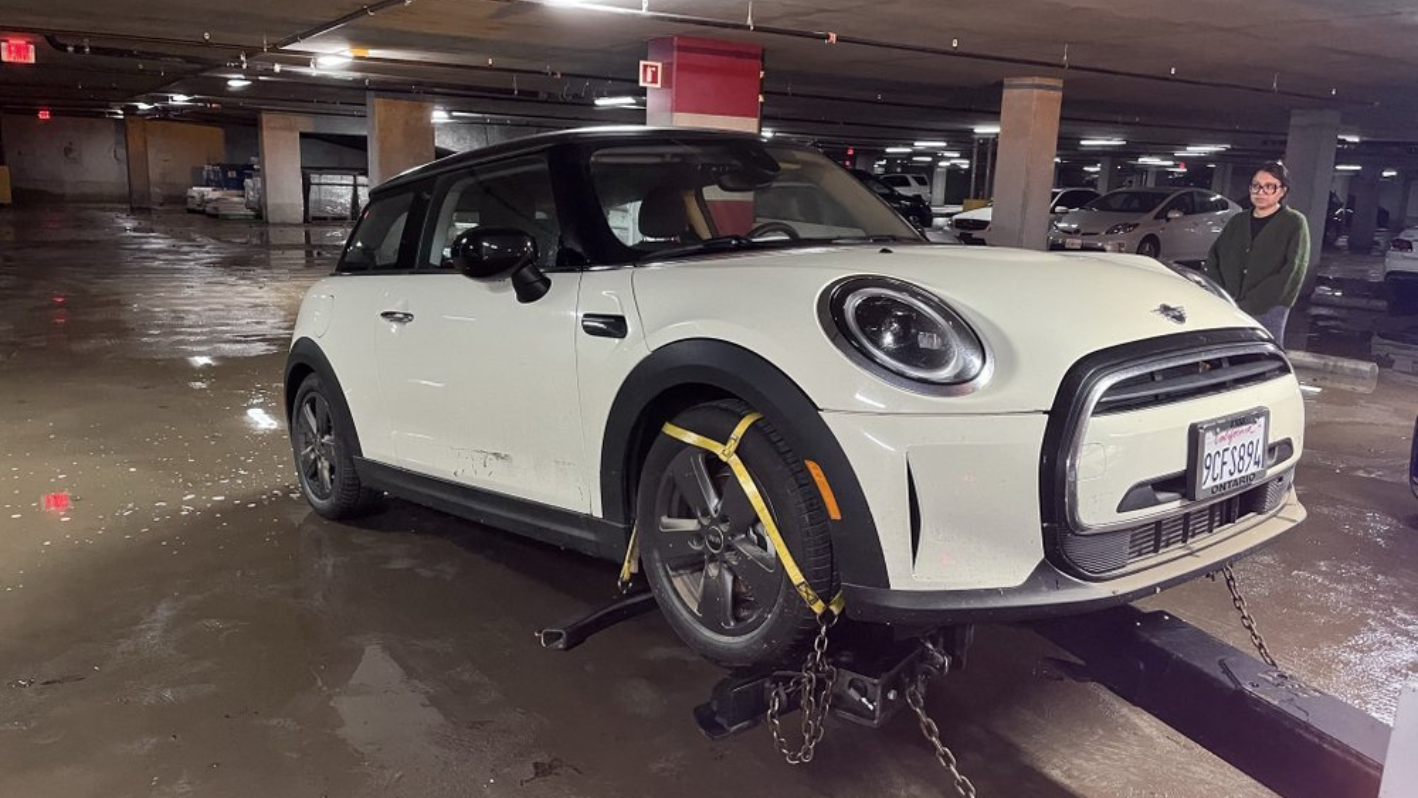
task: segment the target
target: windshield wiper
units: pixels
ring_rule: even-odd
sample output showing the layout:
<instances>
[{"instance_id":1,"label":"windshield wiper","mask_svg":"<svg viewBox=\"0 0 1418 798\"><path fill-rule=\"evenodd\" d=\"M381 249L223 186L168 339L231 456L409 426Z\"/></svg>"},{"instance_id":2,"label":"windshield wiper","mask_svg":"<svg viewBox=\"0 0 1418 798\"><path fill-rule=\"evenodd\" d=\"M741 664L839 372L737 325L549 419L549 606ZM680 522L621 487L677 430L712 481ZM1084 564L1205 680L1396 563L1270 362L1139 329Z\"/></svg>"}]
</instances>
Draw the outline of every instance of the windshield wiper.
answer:
<instances>
[{"instance_id":1,"label":"windshield wiper","mask_svg":"<svg viewBox=\"0 0 1418 798\"><path fill-rule=\"evenodd\" d=\"M687 255L730 251L742 249L763 248L771 247L793 242L793 239L779 238L760 240L740 235L728 235L708 239L695 243L677 247L646 252L636 259L638 263L648 260L668 259Z\"/></svg>"}]
</instances>

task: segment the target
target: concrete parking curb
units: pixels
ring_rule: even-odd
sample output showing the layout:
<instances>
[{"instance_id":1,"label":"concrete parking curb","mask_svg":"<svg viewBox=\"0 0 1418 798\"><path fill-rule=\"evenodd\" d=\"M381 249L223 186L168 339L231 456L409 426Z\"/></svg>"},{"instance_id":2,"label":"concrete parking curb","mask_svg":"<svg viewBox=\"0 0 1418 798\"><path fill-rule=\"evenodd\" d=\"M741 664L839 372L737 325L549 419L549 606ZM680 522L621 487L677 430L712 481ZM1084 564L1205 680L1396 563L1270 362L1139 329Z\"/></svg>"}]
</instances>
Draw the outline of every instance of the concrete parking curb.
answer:
<instances>
[{"instance_id":1,"label":"concrete parking curb","mask_svg":"<svg viewBox=\"0 0 1418 798\"><path fill-rule=\"evenodd\" d=\"M1286 354L1297 371L1306 372L1319 378L1319 382L1336 384L1340 387L1350 387L1367 392L1373 391L1377 386L1379 367L1373 362L1327 355L1316 354L1301 350L1288 350Z\"/></svg>"}]
</instances>

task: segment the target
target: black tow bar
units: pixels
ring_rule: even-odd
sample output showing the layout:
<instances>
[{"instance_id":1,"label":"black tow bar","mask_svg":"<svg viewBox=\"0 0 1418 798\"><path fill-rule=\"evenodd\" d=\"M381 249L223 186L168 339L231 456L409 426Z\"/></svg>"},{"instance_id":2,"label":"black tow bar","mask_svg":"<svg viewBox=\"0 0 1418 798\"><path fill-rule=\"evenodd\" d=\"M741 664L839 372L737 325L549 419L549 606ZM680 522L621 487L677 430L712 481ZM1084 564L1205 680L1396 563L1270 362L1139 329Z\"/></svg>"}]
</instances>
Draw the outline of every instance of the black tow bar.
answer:
<instances>
[{"instance_id":1,"label":"black tow bar","mask_svg":"<svg viewBox=\"0 0 1418 798\"><path fill-rule=\"evenodd\" d=\"M1391 728L1357 708L1310 687L1163 611L1145 612L1130 605L1086 615L1033 623L1033 630L1084 662L1080 673L1171 726L1284 798L1373 798L1378 795Z\"/></svg>"},{"instance_id":2,"label":"black tow bar","mask_svg":"<svg viewBox=\"0 0 1418 798\"><path fill-rule=\"evenodd\" d=\"M568 651L578 646L591 636L614 625L647 612L655 607L653 595L648 589L624 594L588 613L582 613L539 631L538 637L543 647L555 650Z\"/></svg>"}]
</instances>

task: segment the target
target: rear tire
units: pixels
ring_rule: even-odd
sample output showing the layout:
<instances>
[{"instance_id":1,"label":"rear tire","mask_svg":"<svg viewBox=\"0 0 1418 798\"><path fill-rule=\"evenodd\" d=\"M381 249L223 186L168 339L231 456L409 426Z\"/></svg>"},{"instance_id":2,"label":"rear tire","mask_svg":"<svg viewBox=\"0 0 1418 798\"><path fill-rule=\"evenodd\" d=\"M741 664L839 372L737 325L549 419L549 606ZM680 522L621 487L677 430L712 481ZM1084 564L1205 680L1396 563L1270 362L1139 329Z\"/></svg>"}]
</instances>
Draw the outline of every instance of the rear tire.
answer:
<instances>
[{"instance_id":1,"label":"rear tire","mask_svg":"<svg viewBox=\"0 0 1418 798\"><path fill-rule=\"evenodd\" d=\"M637 502L638 533L645 573L665 617L684 642L707 659L730 668L765 668L791 663L803 652L816 629L816 617L790 583L780 558L732 471L712 453L659 432L643 467ZM836 588L828 522L820 494L804 464L767 420L758 420L744 433L737 450L804 576L824 601L831 600ZM722 401L694 406L675 417L671 423L723 444L750 408L739 401Z\"/></svg>"},{"instance_id":2,"label":"rear tire","mask_svg":"<svg viewBox=\"0 0 1418 798\"><path fill-rule=\"evenodd\" d=\"M329 402L329 395L318 374L312 373L303 380L297 391L290 423L290 436L301 490L307 501L318 514L333 520L347 519L366 514L375 508L381 496L379 492L363 486L355 469L350 442L353 438L352 423Z\"/></svg>"}]
</instances>

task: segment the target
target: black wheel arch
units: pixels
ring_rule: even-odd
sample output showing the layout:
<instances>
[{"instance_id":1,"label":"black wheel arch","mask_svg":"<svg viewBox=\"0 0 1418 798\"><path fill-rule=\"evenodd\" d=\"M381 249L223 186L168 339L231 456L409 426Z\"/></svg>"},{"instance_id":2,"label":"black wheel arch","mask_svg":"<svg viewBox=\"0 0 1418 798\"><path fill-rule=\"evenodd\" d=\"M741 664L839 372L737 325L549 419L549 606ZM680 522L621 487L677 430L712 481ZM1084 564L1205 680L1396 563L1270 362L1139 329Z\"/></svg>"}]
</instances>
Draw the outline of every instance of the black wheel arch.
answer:
<instances>
[{"instance_id":1,"label":"black wheel arch","mask_svg":"<svg viewBox=\"0 0 1418 798\"><path fill-rule=\"evenodd\" d=\"M666 420L694 404L729 397L739 398L769 418L798 456L817 462L824 472L841 511L842 520L829 522L838 575L843 583L884 588L889 586L880 540L864 493L840 444L821 417L820 410L793 380L761 356L735 344L711 339L690 339L669 344L654 351L631 372L620 388L607 419L601 454L602 514L606 520L625 525L632 521L639 473L654 436Z\"/></svg>"},{"instance_id":2,"label":"black wheel arch","mask_svg":"<svg viewBox=\"0 0 1418 798\"><path fill-rule=\"evenodd\" d=\"M362 457L362 450L342 386L323 351L314 340L302 337L294 343L288 355L285 369L284 390L284 405L287 423L289 427L294 409L295 398L301 384L310 373L318 374L324 384L329 390L326 399L342 421L347 434L347 444L353 457Z\"/></svg>"}]
</instances>

